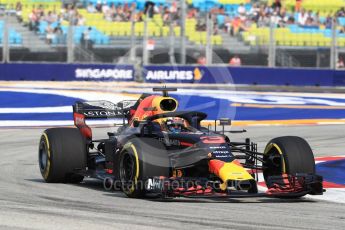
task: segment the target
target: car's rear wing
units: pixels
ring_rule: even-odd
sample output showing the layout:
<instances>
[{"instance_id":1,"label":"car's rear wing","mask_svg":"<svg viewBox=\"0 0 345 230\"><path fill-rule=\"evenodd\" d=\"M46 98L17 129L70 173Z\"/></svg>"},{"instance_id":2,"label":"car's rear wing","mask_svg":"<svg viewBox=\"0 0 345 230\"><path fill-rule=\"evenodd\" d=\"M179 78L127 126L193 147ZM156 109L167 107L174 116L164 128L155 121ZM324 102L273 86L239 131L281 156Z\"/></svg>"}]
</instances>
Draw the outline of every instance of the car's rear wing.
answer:
<instances>
[{"instance_id":1,"label":"car's rear wing","mask_svg":"<svg viewBox=\"0 0 345 230\"><path fill-rule=\"evenodd\" d=\"M128 114L130 107L137 101L123 101L116 104L108 101L86 101L82 102L78 101L73 106L73 113L74 123L77 128L81 131L82 135L88 139L92 139L92 133L91 129L85 122L85 120L90 119L122 119L124 125L128 119Z\"/></svg>"},{"instance_id":2,"label":"car's rear wing","mask_svg":"<svg viewBox=\"0 0 345 230\"><path fill-rule=\"evenodd\" d=\"M84 115L85 119L96 119L117 118L124 118L125 116L125 112L123 108L118 105L108 101L91 101L81 102L77 101L73 107L73 112L76 113Z\"/></svg>"}]
</instances>

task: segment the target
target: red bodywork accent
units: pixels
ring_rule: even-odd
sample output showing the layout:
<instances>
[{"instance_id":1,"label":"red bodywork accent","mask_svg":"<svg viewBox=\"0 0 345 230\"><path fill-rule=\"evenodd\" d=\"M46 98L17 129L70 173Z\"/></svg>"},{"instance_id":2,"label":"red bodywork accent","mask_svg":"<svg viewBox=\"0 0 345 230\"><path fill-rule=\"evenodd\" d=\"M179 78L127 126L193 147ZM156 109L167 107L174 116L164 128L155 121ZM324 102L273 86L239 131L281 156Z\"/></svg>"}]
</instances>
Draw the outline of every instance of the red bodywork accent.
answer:
<instances>
[{"instance_id":1,"label":"red bodywork accent","mask_svg":"<svg viewBox=\"0 0 345 230\"><path fill-rule=\"evenodd\" d=\"M131 117L131 122L135 119L141 120L146 117L154 115L154 112L156 111L148 111L144 109L149 108L152 106L152 101L158 96L156 95L151 95L153 96L149 96L142 100L139 105L135 111L132 111L130 112L134 114Z\"/></svg>"},{"instance_id":2,"label":"red bodywork accent","mask_svg":"<svg viewBox=\"0 0 345 230\"><path fill-rule=\"evenodd\" d=\"M186 146L190 147L194 145L192 143L184 142L181 141L180 144L182 146Z\"/></svg>"},{"instance_id":3,"label":"red bodywork accent","mask_svg":"<svg viewBox=\"0 0 345 230\"><path fill-rule=\"evenodd\" d=\"M211 187L209 187L205 189L202 186L198 185L196 186L187 188L179 188L175 189L174 194L178 196L179 195L181 194L189 196L187 195L209 195L207 194L211 195L214 194L214 193Z\"/></svg>"},{"instance_id":4,"label":"red bodywork accent","mask_svg":"<svg viewBox=\"0 0 345 230\"><path fill-rule=\"evenodd\" d=\"M209 163L209 172L215 174L215 175L219 175L219 173L220 169L224 166L224 162L219 160L210 160Z\"/></svg>"},{"instance_id":5,"label":"red bodywork accent","mask_svg":"<svg viewBox=\"0 0 345 230\"><path fill-rule=\"evenodd\" d=\"M111 169L106 169L106 171L105 169L106 173L111 174L113 174L113 170Z\"/></svg>"},{"instance_id":6,"label":"red bodywork accent","mask_svg":"<svg viewBox=\"0 0 345 230\"><path fill-rule=\"evenodd\" d=\"M208 144L221 144L225 143L225 141L223 137L216 136L212 137L204 136L206 137L202 137L200 138L203 143Z\"/></svg>"},{"instance_id":7,"label":"red bodywork accent","mask_svg":"<svg viewBox=\"0 0 345 230\"><path fill-rule=\"evenodd\" d=\"M299 179L296 177L292 176L292 177L287 174L282 174L282 176L281 181L274 183L271 187L270 186L266 192L266 194L270 194L270 195L274 194L291 193L296 193L301 192L305 189L303 188L304 180Z\"/></svg>"},{"instance_id":8,"label":"red bodywork accent","mask_svg":"<svg viewBox=\"0 0 345 230\"><path fill-rule=\"evenodd\" d=\"M80 131L83 136L88 139L92 139L92 131L90 127L85 123L85 116L83 114L75 113L73 115L74 119L74 123L75 125Z\"/></svg>"},{"instance_id":9,"label":"red bodywork accent","mask_svg":"<svg viewBox=\"0 0 345 230\"><path fill-rule=\"evenodd\" d=\"M130 118L132 118L136 111L135 109L130 109Z\"/></svg>"}]
</instances>

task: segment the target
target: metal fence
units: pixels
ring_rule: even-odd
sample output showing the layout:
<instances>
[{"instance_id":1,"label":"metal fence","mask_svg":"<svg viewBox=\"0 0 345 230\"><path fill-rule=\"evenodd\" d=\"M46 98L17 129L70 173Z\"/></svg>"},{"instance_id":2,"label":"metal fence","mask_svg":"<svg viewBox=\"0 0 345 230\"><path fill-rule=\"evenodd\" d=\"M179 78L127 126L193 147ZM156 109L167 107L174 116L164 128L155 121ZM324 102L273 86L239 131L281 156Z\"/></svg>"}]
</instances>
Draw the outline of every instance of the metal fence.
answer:
<instances>
[{"instance_id":1,"label":"metal fence","mask_svg":"<svg viewBox=\"0 0 345 230\"><path fill-rule=\"evenodd\" d=\"M55 4L24 7L19 10L12 6L2 6L0 13L0 45L2 49L1 58L2 62L47 62L88 63L131 63L140 65L157 64L177 65L182 64L263 66L276 67L306 67L329 68L334 69L343 67L345 38L339 36L337 20L333 19L331 28L327 30L327 36L311 30L296 28L297 33L291 33L291 28L278 27L271 21L267 27L252 28L247 31L240 31L235 33L225 25L219 26L219 15L210 12L200 13L197 18L190 16L191 10L185 0L181 0L176 7L178 11L164 11L156 13L152 6L148 5L144 12L130 11L126 18L109 18L106 13L91 12L87 5L81 5L77 8L57 8ZM39 19L35 19L34 9L45 13Z\"/></svg>"}]
</instances>

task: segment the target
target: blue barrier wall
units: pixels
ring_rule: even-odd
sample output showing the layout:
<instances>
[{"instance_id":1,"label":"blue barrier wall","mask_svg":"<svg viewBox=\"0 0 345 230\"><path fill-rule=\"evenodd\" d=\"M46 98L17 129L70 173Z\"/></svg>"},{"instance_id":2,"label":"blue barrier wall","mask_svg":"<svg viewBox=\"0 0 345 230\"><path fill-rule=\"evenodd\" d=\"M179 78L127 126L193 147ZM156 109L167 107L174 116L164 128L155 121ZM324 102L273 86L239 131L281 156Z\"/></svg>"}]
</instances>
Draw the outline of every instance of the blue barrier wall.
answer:
<instances>
[{"instance_id":1,"label":"blue barrier wall","mask_svg":"<svg viewBox=\"0 0 345 230\"><path fill-rule=\"evenodd\" d=\"M31 64L27 63L23 64L15 63L9 64L0 64L0 80L12 80L49 81L67 81L90 80L117 81L134 81L134 67L130 65L95 65L73 64Z\"/></svg>"},{"instance_id":2,"label":"blue barrier wall","mask_svg":"<svg viewBox=\"0 0 345 230\"><path fill-rule=\"evenodd\" d=\"M224 83L270 85L284 85L307 86L345 86L345 71L326 70L308 69L267 68L258 68L236 67L216 67L194 66L171 67L169 66L144 66L144 77L147 82L170 82L191 83L195 82L202 83Z\"/></svg>"},{"instance_id":3,"label":"blue barrier wall","mask_svg":"<svg viewBox=\"0 0 345 230\"><path fill-rule=\"evenodd\" d=\"M231 83L235 84L280 85L307 86L345 86L345 71L306 69L267 68L229 67L182 66L145 66L143 72L143 76L146 82L187 83L210 83L227 84ZM134 67L130 65L109 65L69 64L47 64L11 63L9 64L0 64L0 80L35 80L48 81L52 80L59 81L93 80L112 81L134 81Z\"/></svg>"}]
</instances>

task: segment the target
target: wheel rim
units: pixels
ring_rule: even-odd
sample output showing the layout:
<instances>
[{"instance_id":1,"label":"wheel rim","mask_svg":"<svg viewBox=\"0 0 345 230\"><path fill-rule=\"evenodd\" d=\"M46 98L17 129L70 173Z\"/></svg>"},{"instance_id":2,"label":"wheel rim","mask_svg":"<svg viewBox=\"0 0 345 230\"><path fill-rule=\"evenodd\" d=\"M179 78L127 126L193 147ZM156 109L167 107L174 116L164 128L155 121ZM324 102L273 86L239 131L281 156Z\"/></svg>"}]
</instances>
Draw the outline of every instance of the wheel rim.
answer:
<instances>
[{"instance_id":1,"label":"wheel rim","mask_svg":"<svg viewBox=\"0 0 345 230\"><path fill-rule=\"evenodd\" d=\"M43 173L46 170L48 162L48 155L46 145L44 142L41 142L41 143L39 151L39 163L40 169Z\"/></svg>"},{"instance_id":2,"label":"wheel rim","mask_svg":"<svg viewBox=\"0 0 345 230\"><path fill-rule=\"evenodd\" d=\"M277 176L282 174L283 172L283 166L284 162L282 156L279 152L275 147L273 147L265 154L264 159L264 168L265 166L264 173L264 177L266 178L270 176Z\"/></svg>"},{"instance_id":3,"label":"wheel rim","mask_svg":"<svg viewBox=\"0 0 345 230\"><path fill-rule=\"evenodd\" d=\"M127 152L126 151L120 163L120 175L121 181L127 184L128 183L132 183L134 179L135 171L135 160L133 156Z\"/></svg>"}]
</instances>

